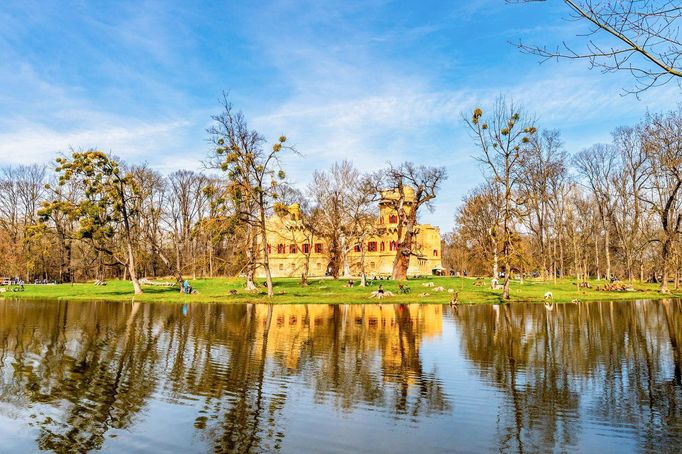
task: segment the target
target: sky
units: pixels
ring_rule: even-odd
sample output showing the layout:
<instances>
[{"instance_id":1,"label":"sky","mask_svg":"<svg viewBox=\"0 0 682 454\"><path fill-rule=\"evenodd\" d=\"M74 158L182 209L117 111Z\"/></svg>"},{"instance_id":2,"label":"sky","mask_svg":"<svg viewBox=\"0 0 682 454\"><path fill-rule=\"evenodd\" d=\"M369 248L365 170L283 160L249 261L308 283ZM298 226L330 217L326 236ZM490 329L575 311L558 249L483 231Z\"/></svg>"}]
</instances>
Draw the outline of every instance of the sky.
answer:
<instances>
[{"instance_id":1,"label":"sky","mask_svg":"<svg viewBox=\"0 0 682 454\"><path fill-rule=\"evenodd\" d=\"M522 54L512 44L520 41L541 44L579 43L585 26L567 19L567 9L559 1L510 6L504 0L410 1L292 1L79 1L3 0L0 4L0 165L47 163L68 150L94 147L110 152L131 163L146 163L165 174L181 168L200 170L210 151L206 131L212 114L220 112L220 94L227 90L234 105L245 113L250 125L272 141L284 133L300 154L286 159L284 165L292 182L304 189L316 169L327 169L335 160L350 159L361 170L375 171L391 163L406 161L447 168L448 175L431 212L425 211L420 218L450 232L461 198L483 180L482 169L473 157L478 152L461 119L477 107L487 108L501 93L536 116L539 128L560 129L567 152L574 153L597 142L608 142L613 128L637 123L645 114L673 108L682 101L682 89L675 83L647 91L639 98L624 92L635 85L627 74L601 74L582 61L540 62L536 57Z\"/></svg>"}]
</instances>

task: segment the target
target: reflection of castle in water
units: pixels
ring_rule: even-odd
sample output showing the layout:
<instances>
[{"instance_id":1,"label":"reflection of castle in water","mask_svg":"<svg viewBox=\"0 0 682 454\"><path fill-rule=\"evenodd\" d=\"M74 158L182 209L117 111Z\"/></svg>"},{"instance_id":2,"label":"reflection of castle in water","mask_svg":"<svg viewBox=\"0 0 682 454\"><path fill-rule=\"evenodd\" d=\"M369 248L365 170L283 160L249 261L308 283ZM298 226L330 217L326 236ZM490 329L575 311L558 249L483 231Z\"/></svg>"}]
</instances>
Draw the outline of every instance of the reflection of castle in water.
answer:
<instances>
[{"instance_id":1,"label":"reflection of castle in water","mask_svg":"<svg viewBox=\"0 0 682 454\"><path fill-rule=\"evenodd\" d=\"M278 425L292 389L311 389L317 405L328 405L341 411L351 411L363 404L400 417L446 412L451 406L434 371L423 371L420 351L423 340L442 333L442 307L413 305L333 306L213 305L113 304L53 302L49 303L25 302L0 307L0 386L25 399L13 402L15 414L30 414L35 428L35 442L38 448L59 451L101 449L109 432L129 429L137 418L144 418L141 409L161 397L172 401L188 397L201 403L202 415L189 414L190 423L217 452L273 451L286 434ZM58 410L59 418L42 416L38 413L47 406Z\"/></svg>"},{"instance_id":2,"label":"reflection of castle in water","mask_svg":"<svg viewBox=\"0 0 682 454\"><path fill-rule=\"evenodd\" d=\"M447 333L459 335L459 348L451 352L465 359L470 367L447 371L448 380L460 373L474 385L494 387L499 400L490 404L496 422L485 432L501 451L549 451L582 446L586 417L616 435L631 427L640 450L654 452L660 446L677 447L682 443L682 301L564 304L547 311L543 305L464 306L449 314L446 305L190 305L185 308L171 304L119 304L22 301L0 305L0 414L33 438L24 450L83 451L105 448L111 436L132 430L160 400L174 407L195 438L215 452L273 452L286 438L294 438L288 423L292 408L307 406L306 410L347 414L369 411L411 424L429 424L441 415L445 420L453 409L452 397L444 392L437 361L424 360L424 344ZM444 311L455 323L443 323Z\"/></svg>"},{"instance_id":3,"label":"reflection of castle in water","mask_svg":"<svg viewBox=\"0 0 682 454\"><path fill-rule=\"evenodd\" d=\"M341 305L277 306L255 305L255 315L262 334L267 329L269 323L267 357L284 357L286 366L291 369L300 368L301 354L305 352L305 344L331 338L330 334L336 332L336 335L346 340L363 338L361 344L366 353L380 352L385 380L394 380L402 369L413 367L418 364L420 346L423 340L432 337L440 336L442 332L442 307L438 305L395 305L382 304L378 305ZM408 373L407 380L413 382L415 377ZM282 347L286 348L287 352L282 352Z\"/></svg>"}]
</instances>

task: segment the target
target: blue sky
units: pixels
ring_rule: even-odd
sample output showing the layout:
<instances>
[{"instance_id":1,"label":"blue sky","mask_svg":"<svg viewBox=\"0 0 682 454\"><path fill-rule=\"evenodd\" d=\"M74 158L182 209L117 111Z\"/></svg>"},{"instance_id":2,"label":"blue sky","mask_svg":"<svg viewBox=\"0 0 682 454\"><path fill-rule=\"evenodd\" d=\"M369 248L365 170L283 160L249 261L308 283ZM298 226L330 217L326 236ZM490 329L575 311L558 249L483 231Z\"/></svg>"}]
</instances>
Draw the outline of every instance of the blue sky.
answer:
<instances>
[{"instance_id":1,"label":"blue sky","mask_svg":"<svg viewBox=\"0 0 682 454\"><path fill-rule=\"evenodd\" d=\"M480 168L471 157L476 151L461 122L461 113L488 106L502 92L536 115L542 128L559 128L570 153L594 143L608 141L613 128L638 121L647 110L655 112L670 108L682 101L682 90L675 84L649 91L639 99L622 93L633 84L625 74L604 74L588 70L585 62L538 63L535 57L520 54L509 42L520 40L541 43L573 42L583 29L578 23L565 20L565 8L558 2L508 6L503 0L437 1L201 1L58 1L4 0L0 5L0 159L5 163L48 162L59 152L73 148L98 147L132 162L146 162L164 173L179 168L199 169L209 150L205 132L211 114L217 112L221 90L228 90L235 105L244 111L252 125L270 139L285 133L303 156L287 160L286 167L294 182L304 187L314 170L327 167L336 160L350 158L361 169L376 170L389 161L409 160L430 165L445 165L450 174L432 213L424 213L423 219L450 231L455 210L464 194L482 180Z\"/></svg>"}]
</instances>

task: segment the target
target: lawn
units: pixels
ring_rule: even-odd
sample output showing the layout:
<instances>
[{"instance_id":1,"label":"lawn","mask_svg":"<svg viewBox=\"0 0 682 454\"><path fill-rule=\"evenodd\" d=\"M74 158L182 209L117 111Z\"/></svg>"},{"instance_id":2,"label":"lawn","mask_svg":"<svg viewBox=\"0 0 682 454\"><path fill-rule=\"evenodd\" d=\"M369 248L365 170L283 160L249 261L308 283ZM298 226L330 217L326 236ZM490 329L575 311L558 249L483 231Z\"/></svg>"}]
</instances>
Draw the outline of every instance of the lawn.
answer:
<instances>
[{"instance_id":1,"label":"lawn","mask_svg":"<svg viewBox=\"0 0 682 454\"><path fill-rule=\"evenodd\" d=\"M106 286L96 286L92 283L49 285L26 285L24 292L8 292L0 294L0 298L19 298L87 300L131 301L134 297L135 301L166 302L179 302L260 303L270 302L282 304L352 304L378 302L369 296L381 283L385 290L393 292L394 296L382 299L382 303L448 303L453 295L446 290L452 289L459 294L461 304L480 303L497 303L501 301L501 290L492 290L487 279L484 286L474 286L474 278L430 277L406 281L411 290L410 294L398 294L398 281L379 281L366 288L359 287L345 288L347 280L311 279L308 286L300 286L298 279L275 279L275 295L271 300L267 298L264 287L260 292L250 293L243 288L244 280L239 278L219 278L190 280L197 293L191 295L181 294L177 287L143 286L145 294L134 296L130 281L109 281ZM575 299L586 301L657 299L682 296L682 291L674 291L670 296L658 293L656 284L634 284L635 292L604 292L594 289L605 282L591 281L592 288L577 290L573 280L561 279L556 284L551 281L527 280L522 283L516 281L512 283L511 292L512 301L522 301L539 302L544 301L544 293L551 290L554 302L569 302ZM437 286L446 288L443 292L433 291ZM235 295L229 294L230 290L236 291ZM435 287L426 287L431 282Z\"/></svg>"}]
</instances>

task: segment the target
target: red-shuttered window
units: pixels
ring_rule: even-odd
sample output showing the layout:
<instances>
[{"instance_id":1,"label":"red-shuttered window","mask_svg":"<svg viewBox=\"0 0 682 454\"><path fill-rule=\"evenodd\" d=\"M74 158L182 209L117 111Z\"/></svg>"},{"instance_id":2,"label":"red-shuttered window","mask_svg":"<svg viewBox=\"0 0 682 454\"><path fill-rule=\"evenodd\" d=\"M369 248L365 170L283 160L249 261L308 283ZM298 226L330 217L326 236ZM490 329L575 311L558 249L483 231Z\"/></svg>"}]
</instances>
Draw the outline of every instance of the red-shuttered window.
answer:
<instances>
[{"instance_id":1,"label":"red-shuttered window","mask_svg":"<svg viewBox=\"0 0 682 454\"><path fill-rule=\"evenodd\" d=\"M433 252L433 256L436 257L438 256L438 250L434 249Z\"/></svg>"},{"instance_id":2,"label":"red-shuttered window","mask_svg":"<svg viewBox=\"0 0 682 454\"><path fill-rule=\"evenodd\" d=\"M385 243L382 241L380 244L380 251L383 252L385 251Z\"/></svg>"},{"instance_id":3,"label":"red-shuttered window","mask_svg":"<svg viewBox=\"0 0 682 454\"><path fill-rule=\"evenodd\" d=\"M302 251L304 254L308 254L310 251L310 244L306 243L302 244Z\"/></svg>"},{"instance_id":4,"label":"red-shuttered window","mask_svg":"<svg viewBox=\"0 0 682 454\"><path fill-rule=\"evenodd\" d=\"M390 224L394 224L398 223L398 219L397 215L390 215L389 218L389 222Z\"/></svg>"},{"instance_id":5,"label":"red-shuttered window","mask_svg":"<svg viewBox=\"0 0 682 454\"><path fill-rule=\"evenodd\" d=\"M289 252L292 254L296 253L297 251L297 245L295 244L290 244L289 248Z\"/></svg>"},{"instance_id":6,"label":"red-shuttered window","mask_svg":"<svg viewBox=\"0 0 682 454\"><path fill-rule=\"evenodd\" d=\"M272 252L272 248L270 244L268 244L267 247L268 254L271 254Z\"/></svg>"},{"instance_id":7,"label":"red-shuttered window","mask_svg":"<svg viewBox=\"0 0 682 454\"><path fill-rule=\"evenodd\" d=\"M354 251L357 252L361 252L361 246L360 244L356 244L354 247Z\"/></svg>"},{"instance_id":8,"label":"red-shuttered window","mask_svg":"<svg viewBox=\"0 0 682 454\"><path fill-rule=\"evenodd\" d=\"M281 244L278 244L277 249L277 253L280 254L284 254L285 252L285 245Z\"/></svg>"},{"instance_id":9,"label":"red-shuttered window","mask_svg":"<svg viewBox=\"0 0 682 454\"><path fill-rule=\"evenodd\" d=\"M367 250L370 252L376 252L377 250L377 243L376 241L372 241L367 243Z\"/></svg>"},{"instance_id":10,"label":"red-shuttered window","mask_svg":"<svg viewBox=\"0 0 682 454\"><path fill-rule=\"evenodd\" d=\"M395 241L391 241L390 246L390 251L396 251L397 249L397 243Z\"/></svg>"},{"instance_id":11,"label":"red-shuttered window","mask_svg":"<svg viewBox=\"0 0 682 454\"><path fill-rule=\"evenodd\" d=\"M314 252L317 253L322 253L323 251L322 243L316 243L314 246Z\"/></svg>"}]
</instances>

